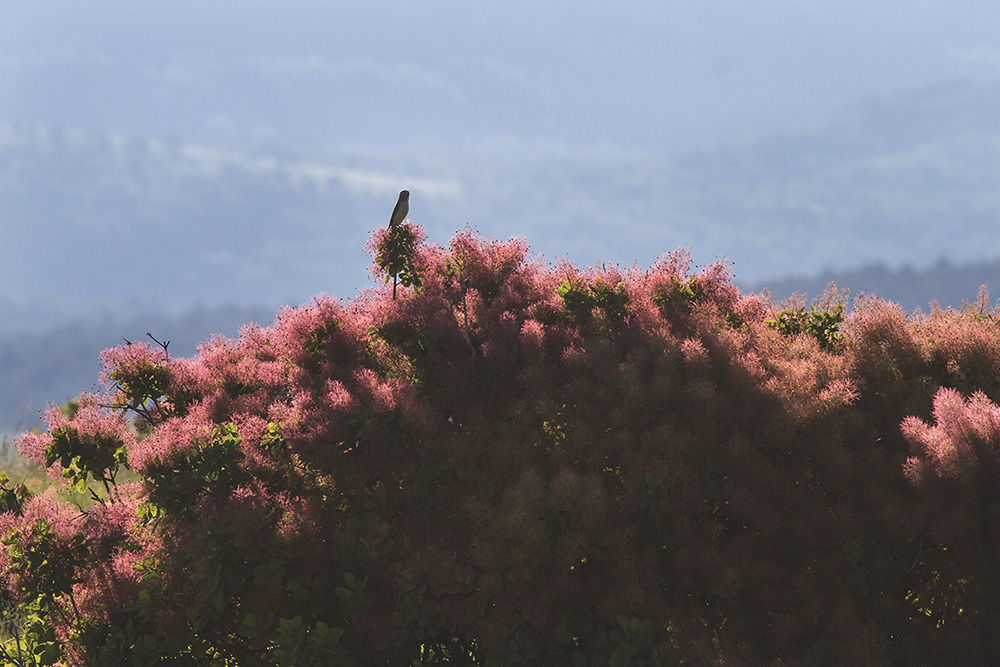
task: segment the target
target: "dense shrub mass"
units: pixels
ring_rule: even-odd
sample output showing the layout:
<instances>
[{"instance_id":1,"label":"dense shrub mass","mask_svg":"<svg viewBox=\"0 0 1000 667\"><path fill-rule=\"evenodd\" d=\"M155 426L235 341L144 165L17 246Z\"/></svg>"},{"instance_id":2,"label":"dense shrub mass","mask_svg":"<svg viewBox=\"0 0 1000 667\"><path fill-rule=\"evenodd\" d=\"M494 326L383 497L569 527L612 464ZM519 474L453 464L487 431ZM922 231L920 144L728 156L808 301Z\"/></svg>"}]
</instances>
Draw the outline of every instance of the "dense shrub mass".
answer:
<instances>
[{"instance_id":1,"label":"dense shrub mass","mask_svg":"<svg viewBox=\"0 0 1000 667\"><path fill-rule=\"evenodd\" d=\"M211 339L193 359L171 357L166 344L132 343L104 352L104 393L83 395L71 410L50 409L46 433L23 435L18 446L63 486L94 496L87 509L1 481L0 526L6 665L411 665L441 663L499 665L901 665L996 664L1000 659L1000 370L1000 338L994 314L980 306L913 317L878 299L862 300L846 313L835 292L813 307L778 308L762 295L739 293L722 263L692 272L687 254L674 251L646 271L532 262L522 241L496 242L461 231L446 249L426 244L421 229L404 224L407 244L383 230L371 240L376 272L406 272L395 299L388 285L347 303L325 297L280 312L270 328L247 324L237 340Z\"/></svg>"}]
</instances>

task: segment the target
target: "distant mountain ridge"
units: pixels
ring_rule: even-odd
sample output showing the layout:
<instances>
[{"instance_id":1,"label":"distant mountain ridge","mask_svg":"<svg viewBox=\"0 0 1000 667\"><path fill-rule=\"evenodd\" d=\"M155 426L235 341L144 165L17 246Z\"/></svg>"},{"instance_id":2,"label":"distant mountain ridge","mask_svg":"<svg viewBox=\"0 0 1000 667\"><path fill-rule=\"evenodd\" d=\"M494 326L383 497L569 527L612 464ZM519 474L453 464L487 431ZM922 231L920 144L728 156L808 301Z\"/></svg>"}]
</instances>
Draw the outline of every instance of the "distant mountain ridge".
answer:
<instances>
[{"instance_id":1,"label":"distant mountain ridge","mask_svg":"<svg viewBox=\"0 0 1000 667\"><path fill-rule=\"evenodd\" d=\"M725 255L742 281L755 284L778 275L810 275L823 266L838 272L872 264L928 266L941 257L958 264L1000 258L1000 114L1000 83L960 82L888 95L845 110L822 127L769 136L747 144L724 146L679 155L627 152L599 146L540 146L525 140L455 149L390 152L356 149L307 156L280 149L247 148L9 125L0 127L0 302L37 294L41 302L149 302L178 310L196 303L277 303L304 299L323 290L348 299L366 282L369 259L363 251L370 232L386 222L398 188L412 191L410 218L424 225L432 241L445 242L455 230L470 224L488 237L524 236L536 252L552 260L564 256L584 265L602 261L646 265L679 246L689 247L699 264Z\"/></svg>"},{"instance_id":2,"label":"distant mountain ridge","mask_svg":"<svg viewBox=\"0 0 1000 667\"><path fill-rule=\"evenodd\" d=\"M62 324L45 332L0 334L0 433L25 430L36 426L46 405L50 403L61 405L83 391L93 391L97 386L100 369L99 354L105 349L123 344L126 339L151 343L147 332L164 342L169 342L168 353L178 356L193 356L198 345L217 334L235 338L243 324L251 322L267 325L274 320L276 308L223 306L214 308L196 307L174 315L149 315L117 320L107 316L97 321L78 320Z\"/></svg>"},{"instance_id":3,"label":"distant mountain ridge","mask_svg":"<svg viewBox=\"0 0 1000 667\"><path fill-rule=\"evenodd\" d=\"M363 250L368 233L382 222L361 212L367 205L394 200L398 182L413 183L425 199L451 194L455 183L422 177L400 165L384 169L350 165L349 160L321 161L291 157L279 151L263 152L196 145L182 142L8 125L0 131L0 296L31 294L80 302L148 299L179 308L197 303L270 302L304 298L324 290L340 292L363 283L368 262Z\"/></svg>"},{"instance_id":4,"label":"distant mountain ridge","mask_svg":"<svg viewBox=\"0 0 1000 667\"><path fill-rule=\"evenodd\" d=\"M891 270L883 265L871 265L840 273L828 271L812 277L791 277L763 282L747 287L749 291L766 291L778 301L797 294L805 294L808 300L820 296L832 281L840 289L848 289L852 295L870 295L899 304L904 311L911 312L918 310L927 314L935 302L940 308L959 308L966 302L973 303L977 300L980 288L985 285L990 295L990 308L1000 306L1000 261L982 262L957 266L946 260L942 260L920 271L909 266Z\"/></svg>"}]
</instances>

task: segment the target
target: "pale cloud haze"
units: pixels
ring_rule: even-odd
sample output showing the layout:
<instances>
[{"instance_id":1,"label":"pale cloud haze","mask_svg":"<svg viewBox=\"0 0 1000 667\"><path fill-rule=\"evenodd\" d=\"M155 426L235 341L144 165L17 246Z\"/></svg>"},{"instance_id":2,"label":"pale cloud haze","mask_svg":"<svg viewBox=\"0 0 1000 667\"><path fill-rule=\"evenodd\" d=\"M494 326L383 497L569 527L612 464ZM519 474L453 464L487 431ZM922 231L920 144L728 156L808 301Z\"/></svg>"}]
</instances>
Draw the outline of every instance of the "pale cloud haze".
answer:
<instances>
[{"instance_id":1,"label":"pale cloud haze","mask_svg":"<svg viewBox=\"0 0 1000 667\"><path fill-rule=\"evenodd\" d=\"M364 243L401 187L414 192L412 215L440 243L467 223L492 236L524 235L538 253L577 261L653 262L660 253L687 245L700 263L727 256L742 281L852 267L868 262L929 264L944 256L958 262L1000 257L992 232L1000 207L992 198L1000 155L995 105L1000 77L1000 4L985 2L794 1L469 3L465 1L145 3L121 0L67 3L0 3L0 164L9 176L0 191L0 293L110 297L109 290L135 290L168 303L301 299L324 290L348 296L367 283ZM151 267L177 280L123 281L118 275ZM136 258L118 248L130 237L147 255ZM933 226L946 219L950 234Z\"/></svg>"},{"instance_id":2,"label":"pale cloud haze","mask_svg":"<svg viewBox=\"0 0 1000 667\"><path fill-rule=\"evenodd\" d=\"M857 2L764 0L757 2L580 2L500 3L437 2L147 3L122 2L58 3L4 3L0 8L0 111L1 120L227 141L254 141L263 133L275 143L301 149L340 145L461 144L508 135L586 144L610 143L628 149L677 150L736 140L749 140L776 130L810 126L864 97L955 79L998 77L1000 6L985 2Z\"/></svg>"}]
</instances>

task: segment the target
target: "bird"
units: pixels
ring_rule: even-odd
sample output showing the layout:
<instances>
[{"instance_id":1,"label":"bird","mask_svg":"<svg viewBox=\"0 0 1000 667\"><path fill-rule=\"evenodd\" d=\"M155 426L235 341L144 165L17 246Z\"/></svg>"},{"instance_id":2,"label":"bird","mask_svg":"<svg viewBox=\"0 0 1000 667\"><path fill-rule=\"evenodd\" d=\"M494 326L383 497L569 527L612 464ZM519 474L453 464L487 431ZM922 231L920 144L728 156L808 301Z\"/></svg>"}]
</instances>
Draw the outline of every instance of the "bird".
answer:
<instances>
[{"instance_id":1,"label":"bird","mask_svg":"<svg viewBox=\"0 0 1000 667\"><path fill-rule=\"evenodd\" d=\"M404 189L399 192L399 197L391 215L388 228L390 231L401 224L405 219L409 210L409 191ZM393 299L395 300L396 296L396 292L398 275L393 273Z\"/></svg>"},{"instance_id":2,"label":"bird","mask_svg":"<svg viewBox=\"0 0 1000 667\"><path fill-rule=\"evenodd\" d=\"M399 192L399 197L391 216L389 224L389 229L392 229L402 223L405 219L409 210L409 191L404 189Z\"/></svg>"}]
</instances>

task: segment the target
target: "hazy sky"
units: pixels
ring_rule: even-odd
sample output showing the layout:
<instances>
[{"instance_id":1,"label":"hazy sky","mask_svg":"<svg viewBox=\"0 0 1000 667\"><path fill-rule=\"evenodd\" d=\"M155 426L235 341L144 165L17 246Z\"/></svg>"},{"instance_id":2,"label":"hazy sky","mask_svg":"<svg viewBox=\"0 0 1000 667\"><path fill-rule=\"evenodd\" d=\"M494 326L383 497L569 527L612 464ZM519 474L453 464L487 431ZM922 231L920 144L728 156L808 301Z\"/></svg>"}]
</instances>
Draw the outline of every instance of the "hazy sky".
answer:
<instances>
[{"instance_id":1,"label":"hazy sky","mask_svg":"<svg viewBox=\"0 0 1000 667\"><path fill-rule=\"evenodd\" d=\"M457 145L515 139L631 149L673 150L759 136L772 130L815 125L864 96L961 78L993 78L1000 75L1000 4L986 1L805 0L610 2L586 0L509 3L460 1L394 2L137 2L18 2L2 0L0 4L0 122L44 123L52 126L309 149L346 146Z\"/></svg>"},{"instance_id":2,"label":"hazy sky","mask_svg":"<svg viewBox=\"0 0 1000 667\"><path fill-rule=\"evenodd\" d=\"M677 246L690 247L699 262L728 256L741 278L759 279L874 261L926 264L944 256L958 263L997 256L994 231L1000 205L990 200L928 201L936 193L1000 192L989 165L974 164L980 145L949 144L940 157L911 136L929 122L965 126L961 90L980 103L992 86L931 86L963 81L1000 82L1000 2L930 0L736 0L487 2L468 0L310 2L93 0L74 2L0 0L0 138L31 135L84 136L75 159L41 145L21 163L0 164L12 173L0 204L0 297L32 290L102 295L126 288L182 301L261 298L262 287L305 298L325 288L349 295L365 283L364 234L385 222L399 187L414 188L412 215L441 241L470 221L488 236L523 235L546 256L645 264ZM303 210L307 197L253 180L254 169L275 175L290 164L295 172L347 173L355 167L378 192L339 177L330 180L345 192L329 209ZM898 127L881 112L854 130L850 109L898 109L909 100L951 101L901 123L906 152L873 165L832 164L866 155ZM941 241L917 226L939 209L942 219L967 231ZM128 281L152 266L165 276L183 264L190 283ZM786 155L825 166L817 183L800 182ZM806 133L805 149L774 135L745 151L740 143L798 129ZM915 194L914 169L948 186ZM304 274L293 287L271 280L277 265ZM191 174L208 167L213 174L243 167L243 175L199 181ZM701 173L687 149L713 149ZM150 167L164 152L149 146L175 146L172 162ZM126 241L146 252L122 257ZM844 136L863 145L844 151ZM876 95L890 102L858 105ZM331 262L335 251L354 263ZM835 230L837 250L823 236Z\"/></svg>"}]
</instances>

